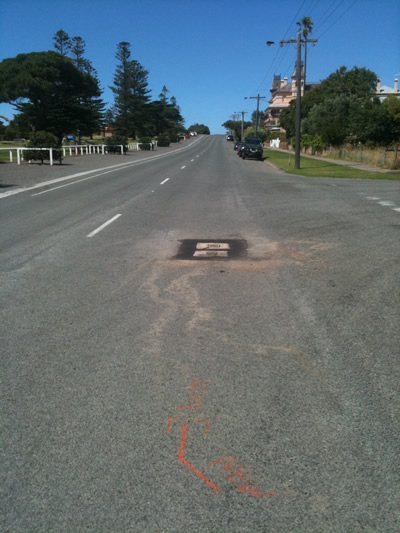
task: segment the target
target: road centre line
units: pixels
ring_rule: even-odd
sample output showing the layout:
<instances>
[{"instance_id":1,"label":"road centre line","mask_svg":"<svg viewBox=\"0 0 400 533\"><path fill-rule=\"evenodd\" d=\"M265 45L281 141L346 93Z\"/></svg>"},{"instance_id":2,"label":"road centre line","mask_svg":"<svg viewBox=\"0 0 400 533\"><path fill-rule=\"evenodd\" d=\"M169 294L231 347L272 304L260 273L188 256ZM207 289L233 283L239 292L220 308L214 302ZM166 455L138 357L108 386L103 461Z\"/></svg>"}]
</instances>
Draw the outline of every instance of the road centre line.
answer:
<instances>
[{"instance_id":1,"label":"road centre line","mask_svg":"<svg viewBox=\"0 0 400 533\"><path fill-rule=\"evenodd\" d=\"M388 201L378 201L379 205L386 207L393 207L395 206L394 202Z\"/></svg>"},{"instance_id":2,"label":"road centre line","mask_svg":"<svg viewBox=\"0 0 400 533\"><path fill-rule=\"evenodd\" d=\"M186 168L186 165L185 165L181 167L181 171L182 170Z\"/></svg>"},{"instance_id":3,"label":"road centre line","mask_svg":"<svg viewBox=\"0 0 400 533\"><path fill-rule=\"evenodd\" d=\"M170 178L167 178L161 182L160 185L162 185L167 182Z\"/></svg>"},{"instance_id":4,"label":"road centre line","mask_svg":"<svg viewBox=\"0 0 400 533\"><path fill-rule=\"evenodd\" d=\"M0 200L13 195L33 190L65 181L84 176L105 170L109 172L116 171L126 167L139 165L159 158L168 156L187 149L191 147L202 139L199 138L183 148L179 148L167 153L159 154L144 159L126 162L101 168L97 169L93 169L71 175L53 179L39 183L30 187L19 188L14 190L3 193L0 193ZM103 174L97 174L90 177L97 177ZM76 181L72 183L79 183Z\"/></svg>"},{"instance_id":5,"label":"road centre line","mask_svg":"<svg viewBox=\"0 0 400 533\"><path fill-rule=\"evenodd\" d=\"M87 235L88 238L90 238L97 234L98 233L107 226L113 222L121 216L122 216L121 214L117 214L109 220Z\"/></svg>"}]
</instances>

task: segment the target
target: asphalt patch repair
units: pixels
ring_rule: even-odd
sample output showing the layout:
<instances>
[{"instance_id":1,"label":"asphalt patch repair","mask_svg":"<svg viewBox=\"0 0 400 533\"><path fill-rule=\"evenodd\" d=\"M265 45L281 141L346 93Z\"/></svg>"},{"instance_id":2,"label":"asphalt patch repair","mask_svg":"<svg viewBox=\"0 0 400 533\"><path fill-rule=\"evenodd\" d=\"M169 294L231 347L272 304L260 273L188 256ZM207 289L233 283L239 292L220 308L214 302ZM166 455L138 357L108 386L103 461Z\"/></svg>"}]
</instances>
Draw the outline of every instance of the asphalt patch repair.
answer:
<instances>
[{"instance_id":1,"label":"asphalt patch repair","mask_svg":"<svg viewBox=\"0 0 400 533\"><path fill-rule=\"evenodd\" d=\"M174 259L187 260L198 260L202 261L207 260L216 260L227 259L225 260L239 259L247 256L247 241L243 239L211 239L186 239L182 240L178 250L178 252Z\"/></svg>"}]
</instances>

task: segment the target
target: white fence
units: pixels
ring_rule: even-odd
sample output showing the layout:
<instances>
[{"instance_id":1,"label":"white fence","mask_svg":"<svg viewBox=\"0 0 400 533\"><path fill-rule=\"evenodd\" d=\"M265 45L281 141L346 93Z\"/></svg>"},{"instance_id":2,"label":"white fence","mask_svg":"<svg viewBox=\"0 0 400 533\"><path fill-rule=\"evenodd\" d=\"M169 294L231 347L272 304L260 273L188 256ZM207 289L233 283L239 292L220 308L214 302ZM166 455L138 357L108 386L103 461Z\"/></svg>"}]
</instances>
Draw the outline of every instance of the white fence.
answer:
<instances>
[{"instance_id":1,"label":"white fence","mask_svg":"<svg viewBox=\"0 0 400 533\"><path fill-rule=\"evenodd\" d=\"M128 144L128 148L129 150L138 151L140 150L140 142L131 142L129 143ZM157 147L157 142L156 140L152 140L151 143L147 143L150 144L151 144L152 148L150 149L155 150Z\"/></svg>"},{"instance_id":2,"label":"white fence","mask_svg":"<svg viewBox=\"0 0 400 533\"><path fill-rule=\"evenodd\" d=\"M16 153L17 164L20 165L23 160L24 162L24 151L41 150L49 151L50 166L54 164L53 151L58 151L62 150L63 156L65 158L67 154L71 156L98 154L104 155L108 153L108 149L112 146L110 145L90 145L79 145L63 146L60 148L34 148L24 147L0 148L0 151L8 151L9 153L10 162L13 162L13 154ZM128 143L128 149L134 151L140 151L140 143L138 142ZM114 147L118 147L122 155L124 152L124 145L112 145ZM157 145L157 141L152 141L152 150L156 149Z\"/></svg>"},{"instance_id":3,"label":"white fence","mask_svg":"<svg viewBox=\"0 0 400 533\"><path fill-rule=\"evenodd\" d=\"M69 155L72 156L74 151L74 155L81 155L100 154L104 155L107 151L110 145L75 145L71 146L63 146L62 149L64 158L66 155L67 151L69 151ZM123 145L111 145L114 146L118 146L121 150L121 154L123 154Z\"/></svg>"},{"instance_id":4,"label":"white fence","mask_svg":"<svg viewBox=\"0 0 400 533\"><path fill-rule=\"evenodd\" d=\"M53 152L62 150L63 156L64 158L69 151L69 156L76 155L106 154L110 145L76 145L72 146L64 146L60 148L36 148L22 147L4 148L0 148L1 151L8 151L9 153L10 162L13 162L13 154L16 153L17 164L20 165L23 160L24 162L24 151L33 151L37 150L42 151L49 151L50 166L54 164ZM124 149L123 145L114 145L120 147L120 153L124 154Z\"/></svg>"}]
</instances>

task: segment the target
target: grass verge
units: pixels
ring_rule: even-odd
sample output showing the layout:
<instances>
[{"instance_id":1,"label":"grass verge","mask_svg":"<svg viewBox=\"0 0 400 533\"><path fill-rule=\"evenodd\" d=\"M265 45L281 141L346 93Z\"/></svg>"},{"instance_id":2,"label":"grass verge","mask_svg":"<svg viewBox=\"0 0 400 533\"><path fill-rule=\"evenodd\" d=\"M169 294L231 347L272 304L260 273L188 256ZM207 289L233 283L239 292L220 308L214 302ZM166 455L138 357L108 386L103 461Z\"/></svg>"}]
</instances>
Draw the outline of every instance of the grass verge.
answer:
<instances>
[{"instance_id":1,"label":"grass verge","mask_svg":"<svg viewBox=\"0 0 400 533\"><path fill-rule=\"evenodd\" d=\"M305 156L301 156L300 161L300 169L294 169L294 154L265 149L263 156L265 161L270 162L284 170L285 172L296 175L300 175L310 177L349 178L351 179L400 180L400 172L394 171L390 173L374 172L362 170L357 168L340 165L331 162L327 160L324 161L310 158Z\"/></svg>"}]
</instances>

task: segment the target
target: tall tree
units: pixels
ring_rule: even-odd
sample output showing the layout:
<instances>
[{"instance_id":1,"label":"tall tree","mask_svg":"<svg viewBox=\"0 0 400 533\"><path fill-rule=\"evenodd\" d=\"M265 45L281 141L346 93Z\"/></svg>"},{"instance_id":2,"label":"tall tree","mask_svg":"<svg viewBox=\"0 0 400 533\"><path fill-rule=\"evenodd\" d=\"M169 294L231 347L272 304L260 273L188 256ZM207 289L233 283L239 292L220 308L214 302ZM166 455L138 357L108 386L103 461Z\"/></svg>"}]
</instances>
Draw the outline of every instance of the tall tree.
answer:
<instances>
[{"instance_id":1,"label":"tall tree","mask_svg":"<svg viewBox=\"0 0 400 533\"><path fill-rule=\"evenodd\" d=\"M371 112L380 114L375 107L371 108L369 104L375 97L377 78L375 73L365 68L354 67L351 71L342 66L305 95L302 99L301 113L302 117L302 132L312 135L319 134L327 144L339 145L347 139L357 142L362 138L365 142L365 135L361 134L362 124L366 124L366 116ZM296 102L292 101L287 109L280 115L280 124L286 131L289 138L293 135L294 130ZM377 137L376 130L373 134L374 142ZM367 127L372 136L373 128Z\"/></svg>"},{"instance_id":2,"label":"tall tree","mask_svg":"<svg viewBox=\"0 0 400 533\"><path fill-rule=\"evenodd\" d=\"M58 30L54 36L53 39L54 47L59 54L63 56L67 55L71 48L71 40L69 36L66 32L62 30Z\"/></svg>"},{"instance_id":3,"label":"tall tree","mask_svg":"<svg viewBox=\"0 0 400 533\"><path fill-rule=\"evenodd\" d=\"M148 72L138 61L130 59L131 54L129 42L123 41L117 45L116 59L120 62L117 65L114 77L114 85L110 87L114 95L116 114L116 127L120 134L133 137L141 133L146 117L147 110L146 105L149 100L148 79Z\"/></svg>"},{"instance_id":4,"label":"tall tree","mask_svg":"<svg viewBox=\"0 0 400 533\"><path fill-rule=\"evenodd\" d=\"M165 85L164 85L161 92L159 96L159 99L165 103L167 103L168 99L167 95L169 92L169 91Z\"/></svg>"},{"instance_id":5,"label":"tall tree","mask_svg":"<svg viewBox=\"0 0 400 533\"><path fill-rule=\"evenodd\" d=\"M54 134L61 140L64 135L78 130L82 132L91 133L98 128L102 117L99 108L92 105L91 99L99 99L101 94L98 84L94 78L76 68L71 60L53 51L47 52L35 52L28 54L21 54L15 57L3 60L0 64L0 101L13 104L20 113L16 118L18 123L30 126L31 130L45 130Z\"/></svg>"},{"instance_id":6,"label":"tall tree","mask_svg":"<svg viewBox=\"0 0 400 533\"><path fill-rule=\"evenodd\" d=\"M149 115L148 116L148 124L147 133L150 135L166 135L175 140L178 134L184 130L183 124L184 122L180 109L174 96L171 97L170 102L169 103L166 96L168 89L164 86L158 100L151 102L148 106Z\"/></svg>"},{"instance_id":7,"label":"tall tree","mask_svg":"<svg viewBox=\"0 0 400 533\"><path fill-rule=\"evenodd\" d=\"M78 69L82 71L86 70L85 67L85 61L84 54L86 46L85 41L80 37L78 36L71 39L71 44L70 51L73 62Z\"/></svg>"}]
</instances>

